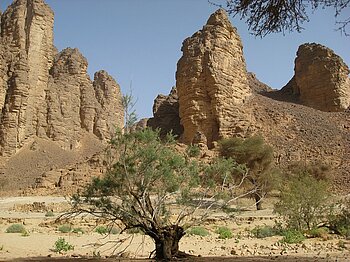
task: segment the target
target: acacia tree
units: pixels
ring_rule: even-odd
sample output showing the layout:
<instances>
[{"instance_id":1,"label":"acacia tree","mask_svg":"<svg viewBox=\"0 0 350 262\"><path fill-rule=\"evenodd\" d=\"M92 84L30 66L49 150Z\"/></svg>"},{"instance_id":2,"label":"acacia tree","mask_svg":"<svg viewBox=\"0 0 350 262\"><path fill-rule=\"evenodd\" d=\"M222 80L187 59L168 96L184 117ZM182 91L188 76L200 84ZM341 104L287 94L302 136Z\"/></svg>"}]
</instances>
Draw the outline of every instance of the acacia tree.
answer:
<instances>
[{"instance_id":1,"label":"acacia tree","mask_svg":"<svg viewBox=\"0 0 350 262\"><path fill-rule=\"evenodd\" d=\"M213 4L225 8L228 13L234 16L238 16L246 21L250 30L257 36L264 36L270 33L290 31L302 31L302 23L309 21L309 13L319 8L333 8L335 11L335 18L339 19L344 10L349 10L350 0L279 0L225 0L225 4L219 4L217 0L208 0ZM339 24L338 29L348 35L347 31L347 27L350 23L350 16L335 23Z\"/></svg>"},{"instance_id":2,"label":"acacia tree","mask_svg":"<svg viewBox=\"0 0 350 262\"><path fill-rule=\"evenodd\" d=\"M117 132L116 137L110 142L116 157L111 167L103 176L94 178L85 191L72 198L73 211L65 215L91 214L98 217L102 217L109 221L121 223L124 230L137 228L153 239L155 244L155 258L160 259L169 259L183 255L179 250L179 242L184 235L187 228L198 223L204 219L217 208L228 205L232 200L242 196L235 193L235 181L239 187L244 176L240 176L236 180L231 177L237 174L238 170L245 170L230 159L219 169L213 169L225 173L225 181L230 181L231 185L222 187L222 184L208 183L206 167L199 164L195 159L178 152L174 147L174 137L169 135L164 139L159 139L159 132L148 129L127 133ZM230 198L222 198L222 192L229 189ZM220 161L218 159L212 166L220 165Z\"/></svg>"},{"instance_id":3,"label":"acacia tree","mask_svg":"<svg viewBox=\"0 0 350 262\"><path fill-rule=\"evenodd\" d=\"M220 150L220 154L224 157L228 157L233 159L240 164L245 164L248 169L248 173L245 179L253 188L252 195L255 200L257 210L262 210L262 199L278 184L279 178L279 171L274 167L273 150L270 146L265 144L261 136L254 136L246 139L240 138L232 138L224 139L219 142Z\"/></svg>"}]
</instances>

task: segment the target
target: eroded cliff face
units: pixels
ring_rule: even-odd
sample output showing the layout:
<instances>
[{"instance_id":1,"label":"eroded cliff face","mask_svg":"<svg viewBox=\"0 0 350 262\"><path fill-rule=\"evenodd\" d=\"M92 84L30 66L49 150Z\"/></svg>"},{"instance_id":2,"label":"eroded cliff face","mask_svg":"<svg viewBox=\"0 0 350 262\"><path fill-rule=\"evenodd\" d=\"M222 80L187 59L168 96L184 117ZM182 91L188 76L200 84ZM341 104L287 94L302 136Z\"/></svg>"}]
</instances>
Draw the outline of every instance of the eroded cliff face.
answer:
<instances>
[{"instance_id":1,"label":"eroded cliff face","mask_svg":"<svg viewBox=\"0 0 350 262\"><path fill-rule=\"evenodd\" d=\"M176 83L179 99L179 113L184 130L182 140L186 143L191 143L199 137L203 138L201 142L205 144L210 148L213 142L220 138L246 132L246 126L238 122L245 122L241 115L237 106L242 105L251 93L248 83L242 44L236 29L231 24L225 12L220 9L211 15L203 29L197 32L191 37L187 38L183 43L182 50L183 54L181 58L178 62L176 76Z\"/></svg>"},{"instance_id":2,"label":"eroded cliff face","mask_svg":"<svg viewBox=\"0 0 350 262\"><path fill-rule=\"evenodd\" d=\"M350 71L347 65L343 62L342 58L337 55L330 49L319 44L311 43L313 44L304 44L299 47L295 61L295 75L284 89L286 91L290 91L299 98L301 103L308 106L323 111L330 112L345 111L350 105L350 80L348 76Z\"/></svg>"},{"instance_id":3,"label":"eroded cliff face","mask_svg":"<svg viewBox=\"0 0 350 262\"><path fill-rule=\"evenodd\" d=\"M151 127L151 128L155 129L160 128L160 135L164 136L170 132L179 138L183 132L183 127L180 122L179 111L179 101L176 87L173 87L169 95L158 95L154 101L153 110L153 118L150 118L147 122L147 126Z\"/></svg>"},{"instance_id":4,"label":"eroded cliff face","mask_svg":"<svg viewBox=\"0 0 350 262\"><path fill-rule=\"evenodd\" d=\"M77 49L67 48L58 54L53 44L53 31L54 15L50 7L41 0L16 0L4 13L1 17L0 54L0 106L1 110L0 121L0 153L4 156L10 156L17 152L23 145L34 137L47 138L57 142L63 149L73 149L79 146L80 139L86 132L91 133L103 140L109 139L114 131L113 127L121 127L123 123L123 109L122 111L120 89L116 82L103 71L96 73L94 84L90 79L87 73L87 62Z\"/></svg>"}]
</instances>

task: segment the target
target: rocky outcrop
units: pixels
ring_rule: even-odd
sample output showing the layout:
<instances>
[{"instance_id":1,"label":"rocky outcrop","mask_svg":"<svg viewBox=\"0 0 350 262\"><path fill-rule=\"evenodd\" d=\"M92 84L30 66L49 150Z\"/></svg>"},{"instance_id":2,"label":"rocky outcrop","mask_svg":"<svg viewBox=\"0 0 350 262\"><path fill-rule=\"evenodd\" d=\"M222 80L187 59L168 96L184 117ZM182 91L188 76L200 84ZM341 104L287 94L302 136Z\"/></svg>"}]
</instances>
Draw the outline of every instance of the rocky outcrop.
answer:
<instances>
[{"instance_id":1,"label":"rocky outcrop","mask_svg":"<svg viewBox=\"0 0 350 262\"><path fill-rule=\"evenodd\" d=\"M96 97L99 107L97 112L96 119L93 131L94 134L101 139L105 140L111 138L111 135L115 135L116 128L120 128L124 126L124 109L121 101L122 96L119 85L116 82L106 71L101 70L95 73L93 85Z\"/></svg>"},{"instance_id":2,"label":"rocky outcrop","mask_svg":"<svg viewBox=\"0 0 350 262\"><path fill-rule=\"evenodd\" d=\"M303 104L316 109L329 112L344 111L350 106L350 80L348 76L350 71L347 65L343 62L342 58L337 55L330 49L319 44L311 43L313 44L304 44L299 47L295 61L295 74L291 81L283 88L283 92L291 93L298 97L300 102Z\"/></svg>"},{"instance_id":3,"label":"rocky outcrop","mask_svg":"<svg viewBox=\"0 0 350 262\"><path fill-rule=\"evenodd\" d=\"M225 12L221 9L211 15L203 29L197 32L191 37L187 38L183 43L182 50L183 54L177 65L176 84L178 90L179 102L179 113L184 130L182 139L186 143L192 143L194 138L200 133L200 137L204 137L209 148L212 147L212 142L222 137L234 135L244 130L238 130L236 119L244 118L244 116L237 116L238 111L236 107L242 105L250 95L251 91L248 85L247 76L242 44L236 29L231 24Z\"/></svg>"},{"instance_id":4,"label":"rocky outcrop","mask_svg":"<svg viewBox=\"0 0 350 262\"><path fill-rule=\"evenodd\" d=\"M2 156L11 156L21 148L34 137L47 138L57 142L63 149L73 149L79 146L80 140L84 132L95 134L101 140L109 139L114 132L115 128L123 126L123 114L120 89L116 82L105 71L96 72L94 82L91 81L87 73L88 62L77 49L67 48L58 54L53 44L53 27L54 15L49 6L45 4L43 0L16 0L5 12L1 17L0 54L0 105L1 109L0 122L0 151Z\"/></svg>"},{"instance_id":5,"label":"rocky outcrop","mask_svg":"<svg viewBox=\"0 0 350 262\"><path fill-rule=\"evenodd\" d=\"M183 133L183 127L180 123L179 110L179 103L178 99L177 90L174 86L168 96L159 94L154 101L153 110L153 118L149 119L146 125L154 129L159 128L161 136L163 136L170 132L178 137Z\"/></svg>"}]
</instances>

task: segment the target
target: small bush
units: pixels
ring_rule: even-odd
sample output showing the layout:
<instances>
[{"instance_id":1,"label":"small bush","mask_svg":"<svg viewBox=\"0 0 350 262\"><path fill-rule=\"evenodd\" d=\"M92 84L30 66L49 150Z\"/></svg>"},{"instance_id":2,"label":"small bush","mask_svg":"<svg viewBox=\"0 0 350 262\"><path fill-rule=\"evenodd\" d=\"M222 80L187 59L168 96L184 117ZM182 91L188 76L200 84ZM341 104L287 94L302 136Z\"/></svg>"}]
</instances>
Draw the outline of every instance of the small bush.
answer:
<instances>
[{"instance_id":1,"label":"small bush","mask_svg":"<svg viewBox=\"0 0 350 262\"><path fill-rule=\"evenodd\" d=\"M65 225L62 225L58 227L58 231L60 231L62 233L68 233L72 231L72 229L71 225L67 224L63 224Z\"/></svg>"},{"instance_id":2,"label":"small bush","mask_svg":"<svg viewBox=\"0 0 350 262\"><path fill-rule=\"evenodd\" d=\"M292 244L301 243L304 239L305 241L305 236L300 231L294 230L286 230L283 234L283 239L280 241L283 243Z\"/></svg>"},{"instance_id":3,"label":"small bush","mask_svg":"<svg viewBox=\"0 0 350 262\"><path fill-rule=\"evenodd\" d=\"M264 238L274 236L279 234L275 228L270 226L258 226L251 230L251 232L255 238Z\"/></svg>"},{"instance_id":4,"label":"small bush","mask_svg":"<svg viewBox=\"0 0 350 262\"><path fill-rule=\"evenodd\" d=\"M192 235L203 236L201 237L208 236L209 234L209 232L203 227L197 226L199 227L193 227L188 230L187 229L187 234Z\"/></svg>"},{"instance_id":5,"label":"small bush","mask_svg":"<svg viewBox=\"0 0 350 262\"><path fill-rule=\"evenodd\" d=\"M22 233L26 231L23 225L21 224L14 224L10 225L6 230L6 233Z\"/></svg>"},{"instance_id":6,"label":"small bush","mask_svg":"<svg viewBox=\"0 0 350 262\"><path fill-rule=\"evenodd\" d=\"M219 227L216 231L217 234L219 234L219 238L222 239L231 239L233 237L233 233L232 232L229 228L225 227Z\"/></svg>"},{"instance_id":7,"label":"small bush","mask_svg":"<svg viewBox=\"0 0 350 262\"><path fill-rule=\"evenodd\" d=\"M107 227L103 226L98 226L97 228L96 226L95 232L99 233L99 234L103 235L108 233L108 231Z\"/></svg>"},{"instance_id":8,"label":"small bush","mask_svg":"<svg viewBox=\"0 0 350 262\"><path fill-rule=\"evenodd\" d=\"M45 213L45 217L53 217L54 215L53 211L49 211Z\"/></svg>"},{"instance_id":9,"label":"small bush","mask_svg":"<svg viewBox=\"0 0 350 262\"><path fill-rule=\"evenodd\" d=\"M80 228L74 228L72 231L72 233L79 233L84 234L85 232L82 228L78 227Z\"/></svg>"},{"instance_id":10,"label":"small bush","mask_svg":"<svg viewBox=\"0 0 350 262\"><path fill-rule=\"evenodd\" d=\"M200 154L200 148L196 145L189 145L187 148L186 153L187 151L188 156L193 157L198 157Z\"/></svg>"},{"instance_id":11,"label":"small bush","mask_svg":"<svg viewBox=\"0 0 350 262\"><path fill-rule=\"evenodd\" d=\"M26 237L30 236L29 232L25 230L25 232L24 230L21 234L22 237Z\"/></svg>"},{"instance_id":12,"label":"small bush","mask_svg":"<svg viewBox=\"0 0 350 262\"><path fill-rule=\"evenodd\" d=\"M114 227L113 227L109 229L109 233L115 235L120 233L120 230L118 228Z\"/></svg>"},{"instance_id":13,"label":"small bush","mask_svg":"<svg viewBox=\"0 0 350 262\"><path fill-rule=\"evenodd\" d=\"M57 253L64 251L65 252L72 250L74 250L74 246L70 244L63 238L60 238L55 242L54 247L54 252L58 252Z\"/></svg>"},{"instance_id":14,"label":"small bush","mask_svg":"<svg viewBox=\"0 0 350 262\"><path fill-rule=\"evenodd\" d=\"M323 228L315 228L311 230L308 232L308 236L312 238L326 238L326 236L329 232L330 231L326 228L322 227Z\"/></svg>"}]
</instances>

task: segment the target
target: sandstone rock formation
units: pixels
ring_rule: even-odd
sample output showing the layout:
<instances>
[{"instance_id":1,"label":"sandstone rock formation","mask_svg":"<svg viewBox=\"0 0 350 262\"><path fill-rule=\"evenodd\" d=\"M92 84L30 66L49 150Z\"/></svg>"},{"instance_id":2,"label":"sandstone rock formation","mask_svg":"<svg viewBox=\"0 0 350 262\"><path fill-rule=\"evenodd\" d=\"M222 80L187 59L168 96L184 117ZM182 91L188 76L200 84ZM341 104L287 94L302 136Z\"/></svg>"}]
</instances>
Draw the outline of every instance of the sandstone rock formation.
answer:
<instances>
[{"instance_id":1,"label":"sandstone rock formation","mask_svg":"<svg viewBox=\"0 0 350 262\"><path fill-rule=\"evenodd\" d=\"M339 56L335 54L332 50L319 44L311 43L313 44L304 44L299 47L295 61L295 74L291 81L283 88L283 91L292 93L298 97L301 103L319 110L333 112L346 110L350 105L350 80L348 76L350 72L348 67Z\"/></svg>"},{"instance_id":2,"label":"sandstone rock formation","mask_svg":"<svg viewBox=\"0 0 350 262\"><path fill-rule=\"evenodd\" d=\"M177 90L174 86L168 96L162 95L158 95L154 101L153 110L153 118L149 119L146 125L155 129L159 127L162 137L171 131L174 135L179 137L183 132L183 127L180 123L179 110L179 103L178 99Z\"/></svg>"},{"instance_id":3,"label":"sandstone rock formation","mask_svg":"<svg viewBox=\"0 0 350 262\"><path fill-rule=\"evenodd\" d=\"M84 133L92 133L102 140L109 139L116 128L123 126L123 113L119 86L105 71L96 72L93 83L87 73L88 62L77 49L68 48L57 54L56 49L53 44L53 27L54 15L49 6L45 4L43 0L16 0L8 8L1 17L0 54L0 107L2 111L0 118L0 151L2 156L10 156L15 153L34 137L47 138L57 142L63 149L74 149L80 146L80 141Z\"/></svg>"},{"instance_id":4,"label":"sandstone rock formation","mask_svg":"<svg viewBox=\"0 0 350 262\"><path fill-rule=\"evenodd\" d=\"M184 130L182 139L186 143L192 143L194 136L198 137L198 133L201 133L201 137L205 137L206 142L209 148L212 147L212 142L217 140L222 137L233 135L243 130L236 130L237 107L243 104L247 99L251 93L248 83L242 44L236 29L231 24L225 12L221 9L211 15L203 29L197 32L191 37L187 38L183 43L182 51L183 55L178 62L176 77L176 85L178 90L179 102L179 113Z\"/></svg>"}]
</instances>

